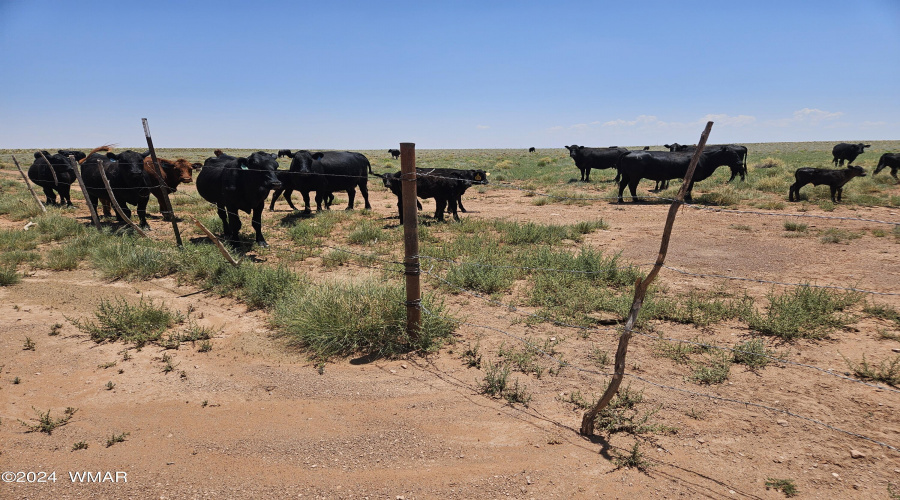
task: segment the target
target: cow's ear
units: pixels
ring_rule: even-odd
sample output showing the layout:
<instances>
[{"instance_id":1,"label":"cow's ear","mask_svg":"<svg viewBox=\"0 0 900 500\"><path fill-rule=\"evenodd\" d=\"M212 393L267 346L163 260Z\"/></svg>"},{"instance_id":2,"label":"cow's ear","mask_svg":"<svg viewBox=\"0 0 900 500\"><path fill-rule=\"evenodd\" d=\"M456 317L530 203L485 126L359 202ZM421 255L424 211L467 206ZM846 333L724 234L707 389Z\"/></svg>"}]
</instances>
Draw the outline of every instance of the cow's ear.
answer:
<instances>
[{"instance_id":1,"label":"cow's ear","mask_svg":"<svg viewBox=\"0 0 900 500\"><path fill-rule=\"evenodd\" d=\"M118 155L112 152L107 152L106 156L111 160L117 161L118 159Z\"/></svg>"},{"instance_id":2,"label":"cow's ear","mask_svg":"<svg viewBox=\"0 0 900 500\"><path fill-rule=\"evenodd\" d=\"M324 157L324 153L320 152L318 152L314 154L313 153L312 158L316 160L320 159Z\"/></svg>"},{"instance_id":3,"label":"cow's ear","mask_svg":"<svg viewBox=\"0 0 900 500\"><path fill-rule=\"evenodd\" d=\"M40 159L42 156L42 152L40 151L34 153L34 158L36 159Z\"/></svg>"},{"instance_id":4,"label":"cow's ear","mask_svg":"<svg viewBox=\"0 0 900 500\"><path fill-rule=\"evenodd\" d=\"M239 167L243 170L249 170L249 166L248 159L246 158L240 157L242 158L237 158L237 163Z\"/></svg>"}]
</instances>

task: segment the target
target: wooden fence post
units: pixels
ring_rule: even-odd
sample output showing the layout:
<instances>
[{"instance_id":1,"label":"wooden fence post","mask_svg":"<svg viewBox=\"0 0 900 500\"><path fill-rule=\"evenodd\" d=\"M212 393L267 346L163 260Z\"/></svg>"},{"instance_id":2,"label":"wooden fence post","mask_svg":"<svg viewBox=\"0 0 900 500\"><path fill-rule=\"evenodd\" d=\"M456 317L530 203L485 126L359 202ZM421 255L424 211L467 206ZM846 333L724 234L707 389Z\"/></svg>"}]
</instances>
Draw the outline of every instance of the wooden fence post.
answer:
<instances>
[{"instance_id":1,"label":"wooden fence post","mask_svg":"<svg viewBox=\"0 0 900 500\"><path fill-rule=\"evenodd\" d=\"M81 174L81 166L75 159L73 155L69 155L68 159L76 174L77 179L85 201L89 209L93 223L99 231L101 227L98 215L94 206L91 202ZM102 165L100 165L101 169L102 171Z\"/></svg>"},{"instance_id":2,"label":"wooden fence post","mask_svg":"<svg viewBox=\"0 0 900 500\"><path fill-rule=\"evenodd\" d=\"M632 335L632 330L642 305L646 291L662 267L664 263L675 217L683 201L688 188L714 122L709 121L703 132L687 171L682 185L675 199L671 204L661 240L660 249L655 265L645 279L637 279L633 301L623 332L620 337L616 355L614 374L609 385L601 398L594 407L583 416L580 431L582 435L588 436L593 435L595 420L597 416L610 402L617 392L624 376L625 362L629 341Z\"/></svg>"},{"instance_id":3,"label":"wooden fence post","mask_svg":"<svg viewBox=\"0 0 900 500\"><path fill-rule=\"evenodd\" d=\"M401 177L404 233L406 289L407 324L406 331L411 341L418 338L421 316L420 266L418 253L417 204L415 151L415 143L400 143L401 159Z\"/></svg>"},{"instance_id":4,"label":"wooden fence post","mask_svg":"<svg viewBox=\"0 0 900 500\"><path fill-rule=\"evenodd\" d=\"M162 193L165 207L161 207L164 217L167 212L171 220L177 245L179 248L183 247L180 231L175 217L172 204L168 194L168 185L164 182L161 168L153 144L149 129L147 118L142 118L142 122L152 162L159 180L159 187Z\"/></svg>"},{"instance_id":5,"label":"wooden fence post","mask_svg":"<svg viewBox=\"0 0 900 500\"><path fill-rule=\"evenodd\" d=\"M114 195L105 173L102 163L98 165L100 174L112 205L118 215L140 235L149 238L147 234L128 217L126 217Z\"/></svg>"},{"instance_id":6,"label":"wooden fence post","mask_svg":"<svg viewBox=\"0 0 900 500\"><path fill-rule=\"evenodd\" d=\"M235 260L216 236L207 228L194 217L191 215L187 215L194 223L197 226L202 230L211 241L215 244L226 260L234 266L238 266L241 262Z\"/></svg>"},{"instance_id":7,"label":"wooden fence post","mask_svg":"<svg viewBox=\"0 0 900 500\"><path fill-rule=\"evenodd\" d=\"M58 180L57 173L56 175L55 170L49 160L43 153L43 151L41 151L41 155L50 167L50 171L54 180L54 185L57 186L59 185Z\"/></svg>"},{"instance_id":8,"label":"wooden fence post","mask_svg":"<svg viewBox=\"0 0 900 500\"><path fill-rule=\"evenodd\" d=\"M41 209L42 213L46 213L46 209L44 205L36 194L31 185L29 180L20 166L17 160L14 155L11 155L15 164L31 194L38 205ZM52 164L50 168L52 169Z\"/></svg>"}]
</instances>

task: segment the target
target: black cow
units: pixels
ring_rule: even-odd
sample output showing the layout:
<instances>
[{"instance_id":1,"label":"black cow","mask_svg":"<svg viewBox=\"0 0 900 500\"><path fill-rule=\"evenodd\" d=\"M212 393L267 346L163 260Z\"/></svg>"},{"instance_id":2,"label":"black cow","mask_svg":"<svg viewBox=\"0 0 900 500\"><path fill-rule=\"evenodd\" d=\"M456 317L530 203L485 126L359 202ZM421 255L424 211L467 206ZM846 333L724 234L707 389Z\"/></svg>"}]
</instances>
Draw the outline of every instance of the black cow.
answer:
<instances>
[{"instance_id":1,"label":"black cow","mask_svg":"<svg viewBox=\"0 0 900 500\"><path fill-rule=\"evenodd\" d=\"M294 210L298 210L292 202L291 196L293 191L298 189L294 184L294 180L299 178L300 174L289 171L280 170L276 172L276 176L282 184L281 190L276 190L270 203L270 211L274 211L274 205L280 195L283 195L290 208ZM330 192L318 192L317 190L315 199L318 207L324 203L325 210L329 210L334 200L334 195Z\"/></svg>"},{"instance_id":2,"label":"black cow","mask_svg":"<svg viewBox=\"0 0 900 500\"><path fill-rule=\"evenodd\" d=\"M483 170L470 169L466 170L460 169L441 169L442 175L455 178L471 181L471 184L464 186L455 199L449 200L447 211L451 214L455 206L464 213L468 213L461 202L461 197L471 185L483 185L488 184L488 174Z\"/></svg>"},{"instance_id":3,"label":"black cow","mask_svg":"<svg viewBox=\"0 0 900 500\"><path fill-rule=\"evenodd\" d=\"M395 159L399 158L401 154L399 150L395 149L389 149L388 152L389 153L392 155L393 159Z\"/></svg>"},{"instance_id":4,"label":"black cow","mask_svg":"<svg viewBox=\"0 0 900 500\"><path fill-rule=\"evenodd\" d=\"M830 187L832 202L840 202L841 198L843 186L853 178L859 176L866 176L865 172L862 167L849 165L846 169L841 170L837 170L814 168L800 168L796 170L795 175L796 182L789 187L789 201L799 201L799 189L806 185L811 183L815 186L825 184Z\"/></svg>"},{"instance_id":5,"label":"black cow","mask_svg":"<svg viewBox=\"0 0 900 500\"><path fill-rule=\"evenodd\" d=\"M852 164L859 155L865 152L865 148L871 147L871 145L860 143L856 144L840 143L833 147L832 153L833 155L833 164L837 167L842 167L846 159L848 166Z\"/></svg>"},{"instance_id":6,"label":"black cow","mask_svg":"<svg viewBox=\"0 0 900 500\"><path fill-rule=\"evenodd\" d=\"M884 153L879 160L878 164L872 175L877 174L886 167L891 168L891 174L900 184L900 179L898 179L897 172L900 167L900 153Z\"/></svg>"},{"instance_id":7,"label":"black cow","mask_svg":"<svg viewBox=\"0 0 900 500\"><path fill-rule=\"evenodd\" d=\"M704 149L715 147L725 146L734 149L741 159L740 165L731 166L731 176L727 182L731 182L738 174L743 182L747 173L747 164L748 148L744 145L728 144L726 145L706 145ZM697 145L681 145L677 143L663 145L672 152L696 152Z\"/></svg>"},{"instance_id":8,"label":"black cow","mask_svg":"<svg viewBox=\"0 0 900 500\"><path fill-rule=\"evenodd\" d=\"M77 160L85 159L86 155L80 151L59 150L58 153L52 155L46 151L39 151L34 153L34 163L29 167L27 175L30 180L42 188L46 197L46 205L56 205L56 194L58 191L60 198L60 203L71 207L70 190L71 185L77 178L73 167L68 160L70 153ZM56 180L53 175L55 171Z\"/></svg>"},{"instance_id":9,"label":"black cow","mask_svg":"<svg viewBox=\"0 0 900 500\"><path fill-rule=\"evenodd\" d=\"M445 208L449 208L455 220L459 220L455 200L459 200L465 190L472 185L474 181L463 176L451 169L416 168L416 185L417 197L425 199L434 197L436 204L435 219L443 221ZM390 174L380 175L385 186L398 197L398 207L401 225L403 221L403 214L401 172Z\"/></svg>"},{"instance_id":10,"label":"black cow","mask_svg":"<svg viewBox=\"0 0 900 500\"><path fill-rule=\"evenodd\" d=\"M321 210L323 201L332 193L338 191L346 191L349 199L347 210L353 209L357 186L364 199L364 209L372 209L368 199L367 180L367 173L372 174L371 166L367 158L361 153L332 151L312 153L304 150L293 153L289 150L281 150L278 155L292 157L290 170L292 177L292 190L276 189L273 199L281 195L283 190L288 198L293 190L301 191L305 205L304 212L310 212L309 191L316 191L317 210Z\"/></svg>"},{"instance_id":11,"label":"black cow","mask_svg":"<svg viewBox=\"0 0 900 500\"><path fill-rule=\"evenodd\" d=\"M85 159L81 167L82 175L87 191L89 202L96 208L100 199L108 200L109 196L105 188L99 169L103 168L115 198L125 216L131 218L131 212L127 204L136 205L141 228L149 229L149 225L146 220L146 208L150 194L150 187L144 174L144 160L150 152L139 153L129 150L117 154L108 152L105 156L97 153L93 153ZM108 209L103 210L108 213Z\"/></svg>"},{"instance_id":12,"label":"black cow","mask_svg":"<svg viewBox=\"0 0 900 500\"><path fill-rule=\"evenodd\" d=\"M536 152L536 148L534 147L530 147L528 150L529 154L530 153Z\"/></svg>"},{"instance_id":13,"label":"black cow","mask_svg":"<svg viewBox=\"0 0 900 500\"><path fill-rule=\"evenodd\" d=\"M591 148L572 144L572 146L564 146L569 150L570 155L581 172L581 181L590 182L590 173L591 169L598 169L617 168L617 164L619 160L623 155L628 153L627 149L613 146L606 148ZM621 179L618 172L615 178L615 183Z\"/></svg>"},{"instance_id":14,"label":"black cow","mask_svg":"<svg viewBox=\"0 0 900 500\"><path fill-rule=\"evenodd\" d=\"M255 240L258 245L264 247L268 246L262 234L261 216L267 196L272 189L281 189L281 184L276 175L278 164L275 154L258 151L245 158L237 158L224 154L206 159L203 167L196 179L196 187L199 194L209 202L216 204L218 214L223 224L225 238L231 242L238 242L241 225L239 210L252 214L252 226L255 231Z\"/></svg>"},{"instance_id":15,"label":"black cow","mask_svg":"<svg viewBox=\"0 0 900 500\"><path fill-rule=\"evenodd\" d=\"M633 151L624 155L619 162L619 171L621 175L621 180L619 184L618 201L622 203L622 194L627 184L630 190L633 202L637 202L636 189L639 182L642 178L659 181L682 178L686 175L693 154L684 152L654 151ZM725 165L732 166L740 163L740 159L734 149L724 146L705 148L701 155L693 177L685 195L685 200L690 202L693 184L711 176L719 166Z\"/></svg>"}]
</instances>

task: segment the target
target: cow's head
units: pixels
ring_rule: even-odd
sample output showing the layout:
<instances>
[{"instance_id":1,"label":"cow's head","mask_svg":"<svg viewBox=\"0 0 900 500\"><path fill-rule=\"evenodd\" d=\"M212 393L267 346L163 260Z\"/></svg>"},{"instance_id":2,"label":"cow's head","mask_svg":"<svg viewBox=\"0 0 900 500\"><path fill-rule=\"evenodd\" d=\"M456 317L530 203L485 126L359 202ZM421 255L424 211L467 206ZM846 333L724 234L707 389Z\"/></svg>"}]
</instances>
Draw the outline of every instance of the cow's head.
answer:
<instances>
[{"instance_id":1,"label":"cow's head","mask_svg":"<svg viewBox=\"0 0 900 500\"><path fill-rule=\"evenodd\" d=\"M570 146L565 146L565 148L569 150L570 156L573 158L575 158L579 151L579 150L584 148L584 146L579 146L574 144Z\"/></svg>"},{"instance_id":2,"label":"cow's head","mask_svg":"<svg viewBox=\"0 0 900 500\"><path fill-rule=\"evenodd\" d=\"M860 154L864 153L865 148L871 147L871 145L860 143L856 145L857 152Z\"/></svg>"},{"instance_id":3,"label":"cow's head","mask_svg":"<svg viewBox=\"0 0 900 500\"><path fill-rule=\"evenodd\" d=\"M72 156L74 157L76 161L80 161L86 158L86 154L81 151L75 150L63 150L59 149L57 153L65 157Z\"/></svg>"},{"instance_id":4,"label":"cow's head","mask_svg":"<svg viewBox=\"0 0 900 500\"><path fill-rule=\"evenodd\" d=\"M245 158L238 158L238 165L243 169L258 172L263 176L263 189L282 189L282 183L277 177L276 173L278 166L277 158L276 154L268 153L262 151L258 151Z\"/></svg>"},{"instance_id":5,"label":"cow's head","mask_svg":"<svg viewBox=\"0 0 900 500\"><path fill-rule=\"evenodd\" d=\"M143 184L143 169L144 159L149 155L149 151L141 154L131 150L127 150L117 154L109 151L106 156L111 160L118 162L119 171L124 181L131 185Z\"/></svg>"},{"instance_id":6,"label":"cow's head","mask_svg":"<svg viewBox=\"0 0 900 500\"><path fill-rule=\"evenodd\" d=\"M472 174L472 179L475 184L488 184L488 174L483 170L469 170Z\"/></svg>"},{"instance_id":7,"label":"cow's head","mask_svg":"<svg viewBox=\"0 0 900 500\"><path fill-rule=\"evenodd\" d=\"M851 178L856 176L862 177L866 176L865 170L860 166L856 166L848 165L847 170Z\"/></svg>"},{"instance_id":8,"label":"cow's head","mask_svg":"<svg viewBox=\"0 0 900 500\"><path fill-rule=\"evenodd\" d=\"M313 162L324 157L324 153L320 152L312 153L306 150L297 151L293 156L293 159L290 168L291 171L299 172L305 174L313 173L312 166Z\"/></svg>"},{"instance_id":9,"label":"cow's head","mask_svg":"<svg viewBox=\"0 0 900 500\"><path fill-rule=\"evenodd\" d=\"M278 158L285 157L293 157L293 153L288 149L283 149L278 151L277 156Z\"/></svg>"}]
</instances>

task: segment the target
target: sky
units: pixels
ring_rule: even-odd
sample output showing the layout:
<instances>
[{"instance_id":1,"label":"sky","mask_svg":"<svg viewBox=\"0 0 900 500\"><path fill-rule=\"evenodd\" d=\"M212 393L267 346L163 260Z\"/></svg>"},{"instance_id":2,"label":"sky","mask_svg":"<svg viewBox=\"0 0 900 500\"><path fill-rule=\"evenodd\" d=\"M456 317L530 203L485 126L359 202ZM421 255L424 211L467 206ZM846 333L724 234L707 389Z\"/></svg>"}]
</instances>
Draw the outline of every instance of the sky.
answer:
<instances>
[{"instance_id":1,"label":"sky","mask_svg":"<svg viewBox=\"0 0 900 500\"><path fill-rule=\"evenodd\" d=\"M389 149L408 141L423 149L476 148L561 148L565 145L626 146L696 143L707 121L714 121L709 143L900 140L900 0L800 0L466 1L166 1L94 1L0 0L0 148L89 148L110 143L133 147L146 144L140 119L147 118L157 148L215 147L277 149Z\"/></svg>"}]
</instances>

